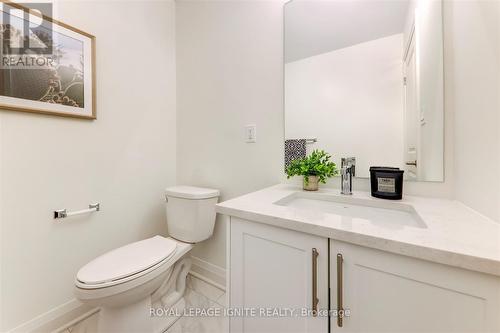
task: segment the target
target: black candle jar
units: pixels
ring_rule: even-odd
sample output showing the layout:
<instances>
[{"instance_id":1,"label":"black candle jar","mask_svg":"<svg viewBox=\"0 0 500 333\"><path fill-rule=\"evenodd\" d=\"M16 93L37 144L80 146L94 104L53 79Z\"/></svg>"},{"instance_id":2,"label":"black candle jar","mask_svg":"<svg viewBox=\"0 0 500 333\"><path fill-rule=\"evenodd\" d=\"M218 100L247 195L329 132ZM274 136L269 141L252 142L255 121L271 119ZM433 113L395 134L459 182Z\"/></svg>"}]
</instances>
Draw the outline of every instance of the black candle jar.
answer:
<instances>
[{"instance_id":1,"label":"black candle jar","mask_svg":"<svg viewBox=\"0 0 500 333\"><path fill-rule=\"evenodd\" d=\"M402 199L403 185L403 176L404 170L400 170L399 168L387 167L370 167L370 172L371 192L372 196L379 198L393 200L398 200Z\"/></svg>"}]
</instances>

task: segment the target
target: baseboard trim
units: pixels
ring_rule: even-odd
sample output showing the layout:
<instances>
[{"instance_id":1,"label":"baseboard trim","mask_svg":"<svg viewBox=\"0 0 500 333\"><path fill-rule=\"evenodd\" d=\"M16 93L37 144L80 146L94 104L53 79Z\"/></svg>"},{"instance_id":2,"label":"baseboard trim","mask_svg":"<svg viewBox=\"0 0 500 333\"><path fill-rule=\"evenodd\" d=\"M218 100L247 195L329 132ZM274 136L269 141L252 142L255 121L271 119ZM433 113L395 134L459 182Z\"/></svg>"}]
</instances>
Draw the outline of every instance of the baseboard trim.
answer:
<instances>
[{"instance_id":1,"label":"baseboard trim","mask_svg":"<svg viewBox=\"0 0 500 333\"><path fill-rule=\"evenodd\" d=\"M83 314L64 324L51 332L52 333L60 333L68 329L73 326L74 326L99 312L101 308L95 308Z\"/></svg>"},{"instance_id":2,"label":"baseboard trim","mask_svg":"<svg viewBox=\"0 0 500 333\"><path fill-rule=\"evenodd\" d=\"M207 261L195 256L191 256L192 264L191 268L190 273L194 276L225 291L226 289L226 269L219 266L213 264Z\"/></svg>"},{"instance_id":3,"label":"baseboard trim","mask_svg":"<svg viewBox=\"0 0 500 333\"><path fill-rule=\"evenodd\" d=\"M99 310L83 304L76 299L73 299L56 307L12 329L7 332L10 333L31 333L42 332L44 333L62 330L65 325L86 314L92 311L96 312Z\"/></svg>"}]
</instances>

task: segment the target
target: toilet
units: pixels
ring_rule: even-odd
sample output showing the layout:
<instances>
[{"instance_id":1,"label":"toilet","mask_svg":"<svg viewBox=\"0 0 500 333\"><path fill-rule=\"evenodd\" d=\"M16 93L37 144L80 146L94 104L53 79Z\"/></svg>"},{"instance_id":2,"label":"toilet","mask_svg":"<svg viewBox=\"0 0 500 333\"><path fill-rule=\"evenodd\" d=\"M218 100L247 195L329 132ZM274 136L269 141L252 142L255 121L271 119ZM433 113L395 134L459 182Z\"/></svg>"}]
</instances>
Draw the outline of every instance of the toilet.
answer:
<instances>
[{"instance_id":1,"label":"toilet","mask_svg":"<svg viewBox=\"0 0 500 333\"><path fill-rule=\"evenodd\" d=\"M78 271L75 282L75 296L83 303L100 308L98 323L98 332L163 332L179 318L171 313L182 313L185 303L183 297L186 285L186 277L192 264L187 255L195 243L208 239L212 235L216 216L215 208L219 195L219 190L189 186L174 186L166 189L165 194L167 222L169 237L157 236L129 244L101 255L84 266Z\"/></svg>"}]
</instances>

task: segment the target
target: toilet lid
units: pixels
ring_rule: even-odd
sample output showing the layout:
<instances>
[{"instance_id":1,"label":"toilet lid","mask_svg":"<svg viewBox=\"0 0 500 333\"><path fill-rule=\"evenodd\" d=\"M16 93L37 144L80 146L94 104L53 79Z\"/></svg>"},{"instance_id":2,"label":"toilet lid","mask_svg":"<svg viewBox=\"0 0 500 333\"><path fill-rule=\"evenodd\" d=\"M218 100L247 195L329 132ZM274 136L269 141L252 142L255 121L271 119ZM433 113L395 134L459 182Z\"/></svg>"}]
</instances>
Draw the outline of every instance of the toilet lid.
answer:
<instances>
[{"instance_id":1,"label":"toilet lid","mask_svg":"<svg viewBox=\"0 0 500 333\"><path fill-rule=\"evenodd\" d=\"M77 280L86 284L100 284L121 279L136 274L153 266L173 255L178 244L173 240L159 236L140 241L118 248L98 257L90 262L79 270L77 274Z\"/></svg>"}]
</instances>

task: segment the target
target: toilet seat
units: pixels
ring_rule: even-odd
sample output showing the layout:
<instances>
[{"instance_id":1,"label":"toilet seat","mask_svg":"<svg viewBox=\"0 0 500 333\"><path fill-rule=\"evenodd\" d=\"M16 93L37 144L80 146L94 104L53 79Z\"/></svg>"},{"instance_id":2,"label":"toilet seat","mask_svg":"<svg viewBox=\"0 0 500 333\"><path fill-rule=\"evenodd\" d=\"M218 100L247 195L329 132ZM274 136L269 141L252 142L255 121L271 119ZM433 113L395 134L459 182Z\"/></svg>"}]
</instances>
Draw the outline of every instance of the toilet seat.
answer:
<instances>
[{"instance_id":1,"label":"toilet seat","mask_svg":"<svg viewBox=\"0 0 500 333\"><path fill-rule=\"evenodd\" d=\"M126 245L102 255L93 260L79 270L76 281L76 287L83 289L94 289L110 287L138 278L151 272L164 265L173 258L177 251L178 244L175 240L158 236L144 240Z\"/></svg>"},{"instance_id":2,"label":"toilet seat","mask_svg":"<svg viewBox=\"0 0 500 333\"><path fill-rule=\"evenodd\" d=\"M130 275L121 279L95 285L81 282L75 278L75 284L74 293L77 299L93 306L113 307L131 303L155 291L168 276L169 272L173 269L174 265L193 248L193 244L183 243L171 238L165 238L158 236L176 244L176 248L173 254L169 256L155 265L148 268L133 275Z\"/></svg>"}]
</instances>

